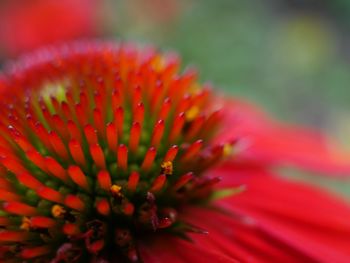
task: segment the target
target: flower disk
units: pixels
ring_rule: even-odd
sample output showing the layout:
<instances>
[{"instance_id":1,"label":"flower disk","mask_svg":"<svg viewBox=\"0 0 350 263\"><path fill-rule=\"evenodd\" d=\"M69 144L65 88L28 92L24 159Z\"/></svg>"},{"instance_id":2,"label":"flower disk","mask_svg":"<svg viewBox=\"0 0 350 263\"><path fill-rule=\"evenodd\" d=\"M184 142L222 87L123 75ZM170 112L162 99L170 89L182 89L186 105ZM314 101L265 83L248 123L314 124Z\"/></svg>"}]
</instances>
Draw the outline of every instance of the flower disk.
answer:
<instances>
[{"instance_id":1,"label":"flower disk","mask_svg":"<svg viewBox=\"0 0 350 263\"><path fill-rule=\"evenodd\" d=\"M202 231L177 219L183 205L207 202L219 178L209 178L203 172L216 163L230 150L231 145L212 145L211 140L220 122L220 112L209 88L196 82L196 72L189 70L179 75L179 59L173 55L160 54L151 49L139 49L126 44L122 45L103 43L76 43L69 46L47 49L27 58L15 65L0 83L1 101L0 138L0 227L0 259L17 262L80 262L139 261L137 249L137 237L165 232L186 237L186 231Z\"/></svg>"}]
</instances>

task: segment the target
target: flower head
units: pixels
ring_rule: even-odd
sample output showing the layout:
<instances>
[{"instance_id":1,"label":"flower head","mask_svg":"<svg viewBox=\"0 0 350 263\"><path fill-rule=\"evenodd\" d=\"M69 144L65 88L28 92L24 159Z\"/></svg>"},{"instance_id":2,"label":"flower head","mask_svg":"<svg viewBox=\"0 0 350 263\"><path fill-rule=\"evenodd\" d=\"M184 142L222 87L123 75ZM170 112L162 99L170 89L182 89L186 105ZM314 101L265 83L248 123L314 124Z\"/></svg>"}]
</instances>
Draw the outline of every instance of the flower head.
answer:
<instances>
[{"instance_id":1,"label":"flower head","mask_svg":"<svg viewBox=\"0 0 350 263\"><path fill-rule=\"evenodd\" d=\"M227 152L227 145L215 145L210 142L220 121L219 111L208 87L198 84L194 70L178 74L179 61L177 57L158 54L152 50L140 51L130 46L113 46L93 44L72 46L48 52L17 68L5 82L6 89L2 95L7 101L1 105L3 118L1 122L2 131L1 164L5 168L2 172L3 187L0 198L3 202L2 210L5 230L0 233L0 240L9 245L8 257L15 255L23 259L30 259L50 256L58 262L62 259L84 258L90 255L107 255L115 252L133 261L137 261L136 242L137 236L147 233L168 232L178 235L185 235L189 231L203 231L178 219L178 209L183 205L208 201L214 185L219 181L219 177L209 177L202 172L217 163ZM62 249L69 255L62 256Z\"/></svg>"},{"instance_id":2,"label":"flower head","mask_svg":"<svg viewBox=\"0 0 350 263\"><path fill-rule=\"evenodd\" d=\"M179 58L172 54L161 54L150 48L139 49L129 44L95 43L78 43L47 49L25 58L13 66L0 80L1 111L0 126L0 227L0 259L36 262L187 262L192 261L211 262L215 261L230 262L253 260L281 261L285 260L326 258L340 262L349 255L345 244L349 241L350 223L340 218L350 215L349 206L309 189L281 182L268 172L269 162L264 165L231 162L215 169L223 158L234 155L237 143L233 136L223 143L215 135L228 123L219 109L224 103L210 91L209 86L200 84L196 79L196 72L191 69L179 74ZM314 239L309 226L323 226L331 241L338 240L337 244L319 256L312 248L324 249L328 242L321 233ZM314 194L322 201L323 214L302 213L297 206L309 211L318 207L313 201ZM289 241L277 233L279 228L295 239ZM332 214L335 206L342 211L341 217ZM242 184L247 186L246 193L235 195L243 190ZM305 241L305 247L298 246L298 239ZM300 191L302 198L294 198L294 194ZM287 251L287 256L277 251L282 248ZM295 223L294 232L290 230L290 222ZM274 187L284 189L275 192ZM220 187L221 175L224 180Z\"/></svg>"}]
</instances>

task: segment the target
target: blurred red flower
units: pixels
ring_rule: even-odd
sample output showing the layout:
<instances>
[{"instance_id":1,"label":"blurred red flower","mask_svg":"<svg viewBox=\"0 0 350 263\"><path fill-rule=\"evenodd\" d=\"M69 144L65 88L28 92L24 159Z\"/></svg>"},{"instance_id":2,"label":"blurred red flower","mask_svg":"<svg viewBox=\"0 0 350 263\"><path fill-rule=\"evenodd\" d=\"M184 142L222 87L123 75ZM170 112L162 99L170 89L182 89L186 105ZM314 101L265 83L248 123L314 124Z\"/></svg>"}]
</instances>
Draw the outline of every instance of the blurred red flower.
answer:
<instances>
[{"instance_id":1,"label":"blurred red flower","mask_svg":"<svg viewBox=\"0 0 350 263\"><path fill-rule=\"evenodd\" d=\"M38 0L18 1L5 1L0 4L0 48L6 56L13 56L36 48L40 46L82 37L95 36L98 30L98 16L99 0Z\"/></svg>"},{"instance_id":2,"label":"blurred red flower","mask_svg":"<svg viewBox=\"0 0 350 263\"><path fill-rule=\"evenodd\" d=\"M350 172L350 158L331 146L328 139L307 129L295 128L272 120L254 106L238 100L223 99L206 86L198 83L196 72L189 70L179 74L180 61L175 55L161 54L152 49L139 49L127 44L79 42L45 50L19 61L1 78L0 161L0 227L0 260L35 260L47 262L143 262L147 263L168 262L331 262L348 263L350 256L350 207L348 203L314 187L284 179L273 172L276 165L291 164L323 172L346 175Z\"/></svg>"}]
</instances>

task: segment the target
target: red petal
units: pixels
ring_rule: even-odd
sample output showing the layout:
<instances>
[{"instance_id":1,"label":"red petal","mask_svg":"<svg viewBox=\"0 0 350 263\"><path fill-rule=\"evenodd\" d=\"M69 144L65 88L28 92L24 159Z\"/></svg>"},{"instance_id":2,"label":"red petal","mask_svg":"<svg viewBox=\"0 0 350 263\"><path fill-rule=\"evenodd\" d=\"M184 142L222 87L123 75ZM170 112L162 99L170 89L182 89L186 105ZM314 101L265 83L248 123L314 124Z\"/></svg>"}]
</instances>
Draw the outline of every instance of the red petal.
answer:
<instances>
[{"instance_id":1,"label":"red petal","mask_svg":"<svg viewBox=\"0 0 350 263\"><path fill-rule=\"evenodd\" d=\"M21 242L25 241L29 239L29 233L27 232L23 232L11 231L3 230L5 231L0 231L0 242Z\"/></svg>"},{"instance_id":2,"label":"red petal","mask_svg":"<svg viewBox=\"0 0 350 263\"><path fill-rule=\"evenodd\" d=\"M51 188L44 186L37 190L38 197L39 196L44 199L48 200L52 202L61 203L63 202L63 195L59 192Z\"/></svg>"},{"instance_id":3,"label":"red petal","mask_svg":"<svg viewBox=\"0 0 350 263\"><path fill-rule=\"evenodd\" d=\"M279 240L279 243L296 250L317 262L347 262L350 257L350 206L343 201L332 196L318 189L305 185L299 183L291 182L273 176L263 171L253 170L238 170L233 166L227 165L213 171L214 175L219 175L230 182L225 186L232 185L237 185L246 184L246 190L242 193L220 201L220 204L232 211L243 214L254 220L259 228L271 237Z\"/></svg>"},{"instance_id":4,"label":"red petal","mask_svg":"<svg viewBox=\"0 0 350 263\"><path fill-rule=\"evenodd\" d=\"M63 226L62 230L66 235L71 236L76 235L80 233L80 229L79 228L76 224L71 223L67 223Z\"/></svg>"},{"instance_id":5,"label":"red petal","mask_svg":"<svg viewBox=\"0 0 350 263\"><path fill-rule=\"evenodd\" d=\"M51 251L51 247L47 246L42 246L38 247L34 247L28 248L23 249L21 253L21 257L24 259L29 259L45 255L45 254L49 254Z\"/></svg>"},{"instance_id":6,"label":"red petal","mask_svg":"<svg viewBox=\"0 0 350 263\"><path fill-rule=\"evenodd\" d=\"M24 203L19 202L15 201L11 201L3 204L3 208L6 212L18 215L25 216L33 216L37 215L38 212L35 207L30 206Z\"/></svg>"},{"instance_id":7,"label":"red petal","mask_svg":"<svg viewBox=\"0 0 350 263\"><path fill-rule=\"evenodd\" d=\"M217 140L222 141L226 141L230 139L242 139L244 142L244 149L241 153L238 159L244 162L251 162L267 164L280 164L295 165L310 169L318 172L344 174L350 174L350 154L341 151L335 147L334 143L323 135L311 129L284 124L275 121L250 104L240 101L228 101L225 105L225 122L224 129Z\"/></svg>"},{"instance_id":8,"label":"red petal","mask_svg":"<svg viewBox=\"0 0 350 263\"><path fill-rule=\"evenodd\" d=\"M257 224L245 217L238 214L226 214L222 212L203 208L195 208L191 207L182 219L198 227L208 231L208 235L192 234L191 238L197 246L220 253L228 257L237 259L240 262L307 262L311 260L293 248L287 246L279 240L262 231Z\"/></svg>"},{"instance_id":9,"label":"red petal","mask_svg":"<svg viewBox=\"0 0 350 263\"><path fill-rule=\"evenodd\" d=\"M110 206L108 201L106 201L108 200L104 198L100 200L101 201L96 202L96 207L98 212L103 215L106 216L108 216L110 213Z\"/></svg>"},{"instance_id":10,"label":"red petal","mask_svg":"<svg viewBox=\"0 0 350 263\"><path fill-rule=\"evenodd\" d=\"M73 181L75 183L82 188L88 191L90 190L90 188L86 176L81 170L79 166L73 166L73 165L68 168L68 173L71 178Z\"/></svg>"},{"instance_id":11,"label":"red petal","mask_svg":"<svg viewBox=\"0 0 350 263\"><path fill-rule=\"evenodd\" d=\"M111 178L108 172L104 170L102 171L100 171L97 176L97 180L99 184L100 187L104 190L108 192L110 189L112 185L111 180Z\"/></svg>"},{"instance_id":12,"label":"red petal","mask_svg":"<svg viewBox=\"0 0 350 263\"><path fill-rule=\"evenodd\" d=\"M80 212L83 212L85 208L85 205L83 201L79 197L75 195L70 194L68 195L67 195L64 201L65 205L69 207Z\"/></svg>"},{"instance_id":13,"label":"red petal","mask_svg":"<svg viewBox=\"0 0 350 263\"><path fill-rule=\"evenodd\" d=\"M19 196L15 193L10 192L3 189L0 189L0 200L3 201L18 201L22 198Z\"/></svg>"}]
</instances>

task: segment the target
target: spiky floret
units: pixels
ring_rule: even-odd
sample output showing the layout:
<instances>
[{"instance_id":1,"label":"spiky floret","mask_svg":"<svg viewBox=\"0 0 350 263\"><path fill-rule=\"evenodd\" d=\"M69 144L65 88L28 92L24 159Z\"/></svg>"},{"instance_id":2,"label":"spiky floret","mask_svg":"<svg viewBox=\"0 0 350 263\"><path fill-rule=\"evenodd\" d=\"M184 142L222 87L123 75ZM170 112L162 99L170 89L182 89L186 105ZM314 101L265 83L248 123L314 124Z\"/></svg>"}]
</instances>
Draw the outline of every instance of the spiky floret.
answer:
<instances>
[{"instance_id":1,"label":"spiky floret","mask_svg":"<svg viewBox=\"0 0 350 263\"><path fill-rule=\"evenodd\" d=\"M47 49L23 60L6 75L3 82L0 121L1 136L0 141L0 198L1 202L0 217L0 241L1 247L0 258L5 260L39 262L87 262L88 258L93 260L118 258L128 261L138 261L137 246L137 237L150 233L167 232L182 235L187 231L201 231L177 219L182 206L206 201L212 192L212 186L220 179L207 177L203 172L216 163L227 153L227 145L212 145L211 139L220 121L220 113L208 87L197 82L195 71L189 70L179 75L179 59L172 54L160 54L151 49L139 49L127 44L122 45L103 43L77 43L69 46Z\"/></svg>"}]
</instances>

